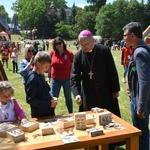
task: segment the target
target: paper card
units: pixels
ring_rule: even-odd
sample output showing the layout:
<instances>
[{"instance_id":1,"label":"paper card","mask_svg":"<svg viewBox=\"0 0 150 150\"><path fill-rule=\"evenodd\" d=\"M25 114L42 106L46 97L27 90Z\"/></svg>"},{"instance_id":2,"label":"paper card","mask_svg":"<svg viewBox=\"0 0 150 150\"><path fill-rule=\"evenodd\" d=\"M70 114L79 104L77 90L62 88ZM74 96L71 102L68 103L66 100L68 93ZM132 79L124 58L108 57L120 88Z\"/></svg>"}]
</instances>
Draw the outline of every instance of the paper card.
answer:
<instances>
[{"instance_id":1,"label":"paper card","mask_svg":"<svg viewBox=\"0 0 150 150\"><path fill-rule=\"evenodd\" d=\"M71 143L78 142L80 141L76 135L68 135L70 134L62 135L63 134L60 135L61 139L64 143L65 144Z\"/></svg>"}]
</instances>

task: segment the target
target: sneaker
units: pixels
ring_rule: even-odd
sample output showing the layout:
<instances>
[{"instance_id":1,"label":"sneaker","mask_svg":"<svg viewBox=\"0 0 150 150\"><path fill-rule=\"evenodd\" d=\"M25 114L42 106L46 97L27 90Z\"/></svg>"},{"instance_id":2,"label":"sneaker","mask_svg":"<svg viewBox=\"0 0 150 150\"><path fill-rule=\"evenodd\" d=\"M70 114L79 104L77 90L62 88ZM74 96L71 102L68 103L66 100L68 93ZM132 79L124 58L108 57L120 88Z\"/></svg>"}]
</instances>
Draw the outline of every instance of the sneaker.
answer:
<instances>
[{"instance_id":1,"label":"sneaker","mask_svg":"<svg viewBox=\"0 0 150 150\"><path fill-rule=\"evenodd\" d=\"M122 80L123 83L126 83L126 79L124 77Z\"/></svg>"}]
</instances>

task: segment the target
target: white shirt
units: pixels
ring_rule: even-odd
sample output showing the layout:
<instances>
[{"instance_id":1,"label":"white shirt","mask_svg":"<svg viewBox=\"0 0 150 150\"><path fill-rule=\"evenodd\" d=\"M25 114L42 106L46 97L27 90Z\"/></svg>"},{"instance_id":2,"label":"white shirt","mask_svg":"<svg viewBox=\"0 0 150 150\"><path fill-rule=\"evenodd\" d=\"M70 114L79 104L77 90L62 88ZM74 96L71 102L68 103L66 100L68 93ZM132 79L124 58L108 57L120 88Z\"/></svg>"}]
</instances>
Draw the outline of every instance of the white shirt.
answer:
<instances>
[{"instance_id":1,"label":"white shirt","mask_svg":"<svg viewBox=\"0 0 150 150\"><path fill-rule=\"evenodd\" d=\"M12 121L16 120L15 114L14 107L13 103L11 101L7 101L9 102L5 105L3 105L0 101L0 122L8 121Z\"/></svg>"}]
</instances>

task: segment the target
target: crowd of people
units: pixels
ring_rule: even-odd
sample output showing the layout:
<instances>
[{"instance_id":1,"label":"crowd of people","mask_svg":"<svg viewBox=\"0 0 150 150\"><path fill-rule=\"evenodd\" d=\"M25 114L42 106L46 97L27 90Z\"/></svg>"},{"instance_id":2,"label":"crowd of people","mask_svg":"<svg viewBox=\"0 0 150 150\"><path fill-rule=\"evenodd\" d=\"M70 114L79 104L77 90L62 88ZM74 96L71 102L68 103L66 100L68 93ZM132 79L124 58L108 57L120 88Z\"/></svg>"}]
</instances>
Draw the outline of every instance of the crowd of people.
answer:
<instances>
[{"instance_id":1,"label":"crowd of people","mask_svg":"<svg viewBox=\"0 0 150 150\"><path fill-rule=\"evenodd\" d=\"M104 108L121 117L118 99L120 88L118 73L116 67L113 57L111 53L110 46L96 44L92 33L88 30L82 30L77 38L80 45L80 50L74 55L71 50L68 50L65 41L60 37L56 37L53 41L52 46L53 50L48 53L43 50L37 52L33 44L26 44L24 52L24 58L19 65L19 72L22 77L26 95L26 102L30 105L31 111L31 117L40 117L55 116L55 109L59 103L59 96L61 85L63 89L67 108L69 113L73 113L73 106L71 92L72 92L76 102L79 107L79 111L87 111L94 107ZM140 23L136 22L131 22L123 27L123 34L124 44L121 49L122 49L121 63L124 67L123 82L127 82L127 92L129 96L133 125L142 131L139 142L139 150L149 150L149 130L150 98L150 48L142 39L142 29ZM0 81L0 122L19 119L23 124L27 119L26 114L18 103L16 99L12 97L14 92L10 83L6 81ZM11 57L13 61L13 72L17 72L18 68L15 64L17 60L16 47L12 47ZM2 55L2 63L6 62L6 66L8 70L8 54L2 52L7 48L5 46L1 49ZM115 150L116 146L121 144L120 143L115 143L109 144L109 150ZM47 73L51 84L47 84L44 74ZM20 109L19 115L15 109Z\"/></svg>"}]
</instances>

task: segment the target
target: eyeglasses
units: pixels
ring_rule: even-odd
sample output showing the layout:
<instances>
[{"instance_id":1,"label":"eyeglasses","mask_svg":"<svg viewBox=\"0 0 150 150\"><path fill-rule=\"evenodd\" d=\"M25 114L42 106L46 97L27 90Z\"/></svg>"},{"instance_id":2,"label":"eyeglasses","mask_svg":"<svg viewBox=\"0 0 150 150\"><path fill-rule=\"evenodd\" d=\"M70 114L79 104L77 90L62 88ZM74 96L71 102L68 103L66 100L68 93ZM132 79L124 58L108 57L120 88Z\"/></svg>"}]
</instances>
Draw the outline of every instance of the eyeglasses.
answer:
<instances>
[{"instance_id":1,"label":"eyeglasses","mask_svg":"<svg viewBox=\"0 0 150 150\"><path fill-rule=\"evenodd\" d=\"M62 42L59 42L54 44L57 46L58 45L61 45Z\"/></svg>"},{"instance_id":2,"label":"eyeglasses","mask_svg":"<svg viewBox=\"0 0 150 150\"><path fill-rule=\"evenodd\" d=\"M30 52L34 52L34 50L32 50L28 49L29 54Z\"/></svg>"},{"instance_id":3,"label":"eyeglasses","mask_svg":"<svg viewBox=\"0 0 150 150\"><path fill-rule=\"evenodd\" d=\"M124 35L122 36L125 37L131 34L132 33L129 33Z\"/></svg>"}]
</instances>

